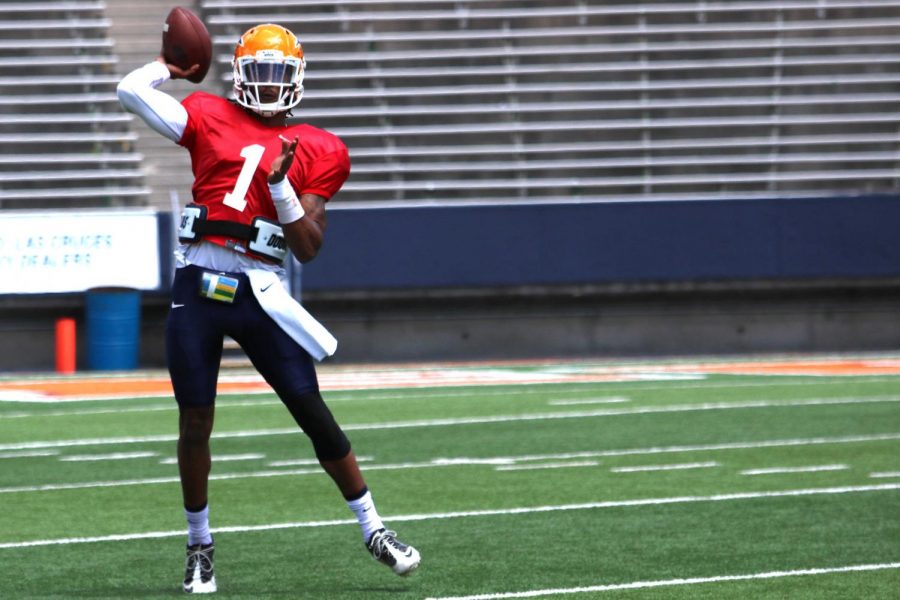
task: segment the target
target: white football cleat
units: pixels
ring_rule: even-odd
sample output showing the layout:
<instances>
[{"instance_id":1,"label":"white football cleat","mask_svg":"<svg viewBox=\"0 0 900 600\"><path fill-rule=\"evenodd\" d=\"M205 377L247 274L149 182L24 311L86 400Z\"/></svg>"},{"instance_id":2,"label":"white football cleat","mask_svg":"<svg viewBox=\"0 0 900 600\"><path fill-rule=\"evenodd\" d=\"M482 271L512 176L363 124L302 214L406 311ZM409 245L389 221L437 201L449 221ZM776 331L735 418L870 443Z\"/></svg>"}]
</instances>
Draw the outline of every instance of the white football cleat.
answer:
<instances>
[{"instance_id":1,"label":"white football cleat","mask_svg":"<svg viewBox=\"0 0 900 600\"><path fill-rule=\"evenodd\" d=\"M183 590L187 593L213 593L217 591L213 565L214 545L211 543L207 545L199 544L187 546L187 552L185 574L183 584Z\"/></svg>"},{"instance_id":2,"label":"white football cleat","mask_svg":"<svg viewBox=\"0 0 900 600\"><path fill-rule=\"evenodd\" d=\"M407 576L420 565L420 553L414 548L397 540L395 532L381 529L371 536L366 546L373 558L391 568L396 575Z\"/></svg>"}]
</instances>

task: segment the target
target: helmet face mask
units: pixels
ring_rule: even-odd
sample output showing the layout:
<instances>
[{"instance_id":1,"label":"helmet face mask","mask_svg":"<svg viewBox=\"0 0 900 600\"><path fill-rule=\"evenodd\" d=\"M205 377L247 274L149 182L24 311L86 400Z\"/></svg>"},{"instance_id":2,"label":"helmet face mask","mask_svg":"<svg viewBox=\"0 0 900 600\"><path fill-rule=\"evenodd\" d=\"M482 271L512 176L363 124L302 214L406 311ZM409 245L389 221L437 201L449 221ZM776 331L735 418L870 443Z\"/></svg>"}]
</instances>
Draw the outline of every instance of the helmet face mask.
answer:
<instances>
[{"instance_id":1,"label":"helmet face mask","mask_svg":"<svg viewBox=\"0 0 900 600\"><path fill-rule=\"evenodd\" d=\"M303 93L302 83L306 66L302 48L296 37L288 30L278 25L266 24L252 28L242 36L237 46L233 60L234 98L240 105L265 117L270 117L289 110L299 104Z\"/></svg>"}]
</instances>

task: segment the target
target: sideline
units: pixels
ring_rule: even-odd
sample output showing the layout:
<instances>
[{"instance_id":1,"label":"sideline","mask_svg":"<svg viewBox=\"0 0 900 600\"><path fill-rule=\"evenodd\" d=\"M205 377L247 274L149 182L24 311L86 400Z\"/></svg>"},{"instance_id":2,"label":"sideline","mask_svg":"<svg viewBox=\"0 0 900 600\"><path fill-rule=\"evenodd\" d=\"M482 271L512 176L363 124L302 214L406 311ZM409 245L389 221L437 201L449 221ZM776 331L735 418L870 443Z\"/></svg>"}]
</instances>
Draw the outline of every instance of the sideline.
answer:
<instances>
[{"instance_id":1,"label":"sideline","mask_svg":"<svg viewBox=\"0 0 900 600\"><path fill-rule=\"evenodd\" d=\"M319 383L324 391L528 384L624 382L667 380L702 379L711 374L827 377L900 375L900 357L853 358L843 357L815 358L799 357L756 360L655 363L580 362L562 360L469 362L437 364L406 364L386 366L324 367L319 370ZM112 375L108 373L80 374L73 376L48 375L28 378L0 378L0 402L49 403L144 397L172 397L172 389L166 372L155 371ZM219 379L219 393L263 394L272 393L270 388L257 373L243 374L222 374Z\"/></svg>"}]
</instances>

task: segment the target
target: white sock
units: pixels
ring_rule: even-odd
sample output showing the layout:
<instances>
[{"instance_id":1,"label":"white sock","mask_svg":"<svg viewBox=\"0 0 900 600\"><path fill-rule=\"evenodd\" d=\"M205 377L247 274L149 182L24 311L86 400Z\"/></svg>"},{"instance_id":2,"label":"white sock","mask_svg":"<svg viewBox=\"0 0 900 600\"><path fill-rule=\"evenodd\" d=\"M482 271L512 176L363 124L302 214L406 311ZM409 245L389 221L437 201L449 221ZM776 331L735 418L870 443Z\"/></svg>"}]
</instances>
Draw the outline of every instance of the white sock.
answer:
<instances>
[{"instance_id":1,"label":"white sock","mask_svg":"<svg viewBox=\"0 0 900 600\"><path fill-rule=\"evenodd\" d=\"M209 544L213 542L209 528L209 521L208 519L209 511L208 505L198 512L190 512L185 507L185 513L188 524L188 545L203 544Z\"/></svg>"},{"instance_id":2,"label":"white sock","mask_svg":"<svg viewBox=\"0 0 900 600\"><path fill-rule=\"evenodd\" d=\"M348 506L355 514L362 530L363 539L366 544L374 532L384 528L383 523L378 514L376 509L370 492L367 490L363 496L358 499L347 502Z\"/></svg>"}]
</instances>

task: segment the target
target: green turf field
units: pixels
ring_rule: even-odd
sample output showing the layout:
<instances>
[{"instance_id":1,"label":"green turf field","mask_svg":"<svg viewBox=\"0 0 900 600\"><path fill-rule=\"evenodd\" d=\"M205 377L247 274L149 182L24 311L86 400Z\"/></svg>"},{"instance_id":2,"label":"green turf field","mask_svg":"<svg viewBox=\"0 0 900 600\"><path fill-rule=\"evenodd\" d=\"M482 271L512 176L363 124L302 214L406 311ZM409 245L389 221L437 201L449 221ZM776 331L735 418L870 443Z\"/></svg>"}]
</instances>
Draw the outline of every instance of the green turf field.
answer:
<instances>
[{"instance_id":1,"label":"green turf field","mask_svg":"<svg viewBox=\"0 0 900 600\"><path fill-rule=\"evenodd\" d=\"M311 448L274 396L221 396L217 409L210 505L216 544L216 574L221 598L399 599L448 598L810 598L898 598L900 587L900 377L757 377L718 375L695 380L526 385L330 392L325 396L353 442L381 514L393 529L422 552L423 564L410 578L400 579L366 555L357 526L336 489L313 462ZM165 598L181 596L184 527L174 455L175 407L169 398L133 398L48 404L0 402L0 598Z\"/></svg>"}]
</instances>

